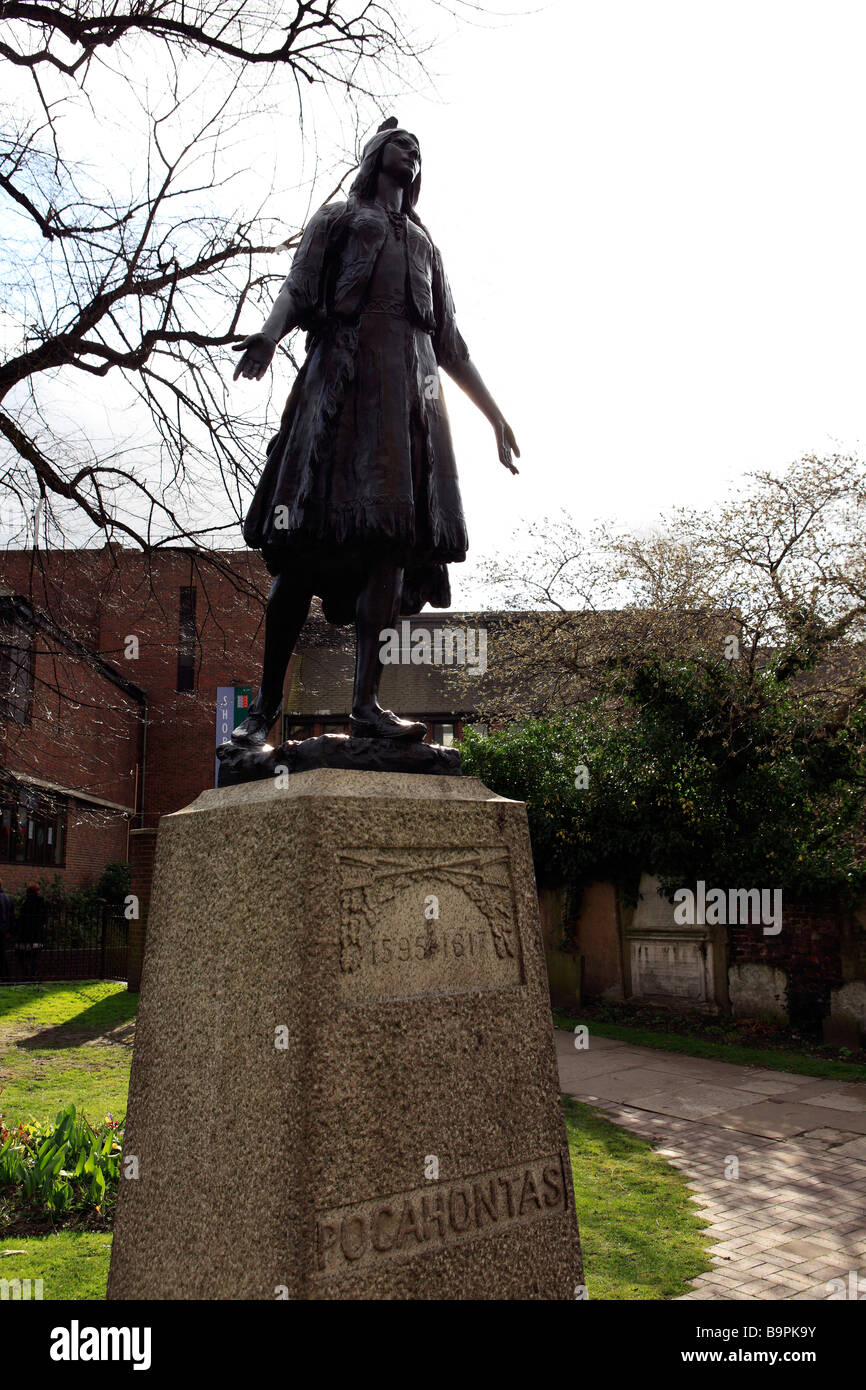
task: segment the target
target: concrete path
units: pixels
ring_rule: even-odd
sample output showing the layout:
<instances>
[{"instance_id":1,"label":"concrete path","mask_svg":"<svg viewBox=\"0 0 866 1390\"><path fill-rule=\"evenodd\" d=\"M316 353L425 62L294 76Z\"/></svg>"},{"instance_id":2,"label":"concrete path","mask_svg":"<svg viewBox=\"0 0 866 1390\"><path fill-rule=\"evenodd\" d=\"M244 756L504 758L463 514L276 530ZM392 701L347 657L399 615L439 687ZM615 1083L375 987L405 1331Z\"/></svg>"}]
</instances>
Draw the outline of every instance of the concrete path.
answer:
<instances>
[{"instance_id":1,"label":"concrete path","mask_svg":"<svg viewBox=\"0 0 866 1390\"><path fill-rule=\"evenodd\" d=\"M709 1248L715 1268L694 1280L686 1299L827 1299L832 1296L866 1298L866 1086L692 1058L590 1035L588 1048L576 1051L574 1034L556 1030L562 1091L603 1111L614 1122L650 1141L655 1149L685 1173L715 1243ZM827 1288L832 1279L845 1283Z\"/></svg>"}]
</instances>

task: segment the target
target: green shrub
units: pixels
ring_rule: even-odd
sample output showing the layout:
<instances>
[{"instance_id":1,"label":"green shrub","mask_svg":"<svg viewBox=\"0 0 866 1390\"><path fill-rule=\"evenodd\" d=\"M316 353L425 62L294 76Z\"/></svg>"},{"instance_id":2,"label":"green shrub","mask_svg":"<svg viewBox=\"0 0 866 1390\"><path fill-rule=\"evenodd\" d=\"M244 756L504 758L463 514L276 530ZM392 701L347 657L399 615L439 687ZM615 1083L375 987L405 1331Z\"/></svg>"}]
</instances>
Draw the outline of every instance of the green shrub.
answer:
<instances>
[{"instance_id":1,"label":"green shrub","mask_svg":"<svg viewBox=\"0 0 866 1390\"><path fill-rule=\"evenodd\" d=\"M126 897L130 891L130 868L128 863L120 861L108 864L92 889L87 891L92 892L94 898L116 906L123 906Z\"/></svg>"},{"instance_id":2,"label":"green shrub","mask_svg":"<svg viewBox=\"0 0 866 1390\"><path fill-rule=\"evenodd\" d=\"M122 1126L111 1115L93 1127L71 1102L59 1112L54 1125L20 1124L15 1131L6 1130L0 1116L0 1228L41 1217L57 1220L82 1215L96 1216L107 1224L115 1204L121 1162Z\"/></svg>"},{"instance_id":3,"label":"green shrub","mask_svg":"<svg viewBox=\"0 0 866 1390\"><path fill-rule=\"evenodd\" d=\"M608 879L633 898L642 871L658 875L666 892L701 878L714 886L781 885L794 896L840 894L855 902L866 888L866 866L863 788L866 777L866 707L859 705L840 721L807 691L789 688L772 665L754 674L741 669L744 664L717 659L666 661L650 655L626 671L614 671L603 694L574 710L541 719L524 719L483 737L469 728L463 744L463 769L500 794L526 802L537 878L578 888L592 879Z\"/></svg>"},{"instance_id":4,"label":"green shrub","mask_svg":"<svg viewBox=\"0 0 866 1390\"><path fill-rule=\"evenodd\" d=\"M126 897L130 891L130 871L128 862L118 861L107 865L98 879L90 886L83 888L68 888L57 873L51 880L42 874L38 880L42 901L48 909L60 909L85 911L106 903L111 906L123 906ZM20 907L26 897L26 887L21 887L13 896L16 908Z\"/></svg>"}]
</instances>

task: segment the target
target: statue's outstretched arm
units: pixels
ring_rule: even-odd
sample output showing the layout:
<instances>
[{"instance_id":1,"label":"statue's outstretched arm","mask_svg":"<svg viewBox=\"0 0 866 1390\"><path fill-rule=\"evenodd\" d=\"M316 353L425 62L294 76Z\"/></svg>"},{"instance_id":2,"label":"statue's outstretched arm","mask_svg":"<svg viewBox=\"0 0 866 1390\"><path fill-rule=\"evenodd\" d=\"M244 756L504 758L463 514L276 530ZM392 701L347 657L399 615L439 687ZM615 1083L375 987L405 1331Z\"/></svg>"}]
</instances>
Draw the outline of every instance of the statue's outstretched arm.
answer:
<instances>
[{"instance_id":1,"label":"statue's outstretched arm","mask_svg":"<svg viewBox=\"0 0 866 1390\"><path fill-rule=\"evenodd\" d=\"M518 472L511 455L521 456L513 433L471 359L467 357L453 360L444 368L491 423L496 436L498 452L501 463L514 474Z\"/></svg>"},{"instance_id":2,"label":"statue's outstretched arm","mask_svg":"<svg viewBox=\"0 0 866 1390\"><path fill-rule=\"evenodd\" d=\"M233 380L242 377L259 380L264 376L273 358L277 343L293 328L298 326L299 318L294 296L287 280L284 284L261 331L234 345L233 350L243 354L235 370Z\"/></svg>"}]
</instances>

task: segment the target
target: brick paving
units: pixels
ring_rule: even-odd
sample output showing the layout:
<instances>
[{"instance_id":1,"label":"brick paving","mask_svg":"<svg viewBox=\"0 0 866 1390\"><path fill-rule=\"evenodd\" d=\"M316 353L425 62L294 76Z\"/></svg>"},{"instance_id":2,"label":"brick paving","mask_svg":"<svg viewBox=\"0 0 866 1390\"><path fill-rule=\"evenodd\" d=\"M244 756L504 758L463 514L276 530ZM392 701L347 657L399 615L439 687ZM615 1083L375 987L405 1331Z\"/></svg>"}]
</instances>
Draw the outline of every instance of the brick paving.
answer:
<instances>
[{"instance_id":1,"label":"brick paving","mask_svg":"<svg viewBox=\"0 0 866 1390\"><path fill-rule=\"evenodd\" d=\"M572 1033L556 1030L562 1091L599 1109L615 1123L644 1138L686 1176L699 1211L707 1219L713 1269L694 1280L684 1300L811 1300L842 1296L832 1280L844 1280L845 1295L866 1300L866 1086L683 1056L590 1035L588 1048L576 1050Z\"/></svg>"}]
</instances>

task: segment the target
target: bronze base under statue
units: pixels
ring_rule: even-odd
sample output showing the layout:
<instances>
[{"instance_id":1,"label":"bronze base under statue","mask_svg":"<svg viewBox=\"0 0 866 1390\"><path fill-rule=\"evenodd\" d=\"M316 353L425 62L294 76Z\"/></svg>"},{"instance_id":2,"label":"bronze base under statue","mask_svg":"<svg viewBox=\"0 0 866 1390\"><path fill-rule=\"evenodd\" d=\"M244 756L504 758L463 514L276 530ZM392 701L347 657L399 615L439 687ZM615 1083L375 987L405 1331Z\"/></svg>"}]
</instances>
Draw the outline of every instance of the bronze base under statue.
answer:
<instances>
[{"instance_id":1,"label":"bronze base under statue","mask_svg":"<svg viewBox=\"0 0 866 1390\"><path fill-rule=\"evenodd\" d=\"M430 775L461 776L461 757L459 749L420 742L399 742L337 734L326 734L298 741L288 741L272 749L254 749L227 742L216 750L220 765L218 786L223 787L321 768L381 772L414 773Z\"/></svg>"}]
</instances>

